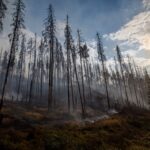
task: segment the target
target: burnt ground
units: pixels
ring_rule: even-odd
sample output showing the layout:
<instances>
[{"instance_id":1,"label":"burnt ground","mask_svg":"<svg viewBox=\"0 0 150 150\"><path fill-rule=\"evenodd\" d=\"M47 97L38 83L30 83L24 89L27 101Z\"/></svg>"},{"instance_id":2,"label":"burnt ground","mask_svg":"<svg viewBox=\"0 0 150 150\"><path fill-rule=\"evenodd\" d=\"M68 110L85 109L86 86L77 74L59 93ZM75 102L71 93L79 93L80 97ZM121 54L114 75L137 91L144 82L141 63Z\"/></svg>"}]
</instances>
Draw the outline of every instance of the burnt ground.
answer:
<instances>
[{"instance_id":1,"label":"burnt ground","mask_svg":"<svg viewBox=\"0 0 150 150\"><path fill-rule=\"evenodd\" d=\"M0 150L30 150L34 148L37 150L150 150L150 111L146 110L140 110L136 108L131 108L129 109L125 108L119 113L111 116L102 120L98 120L93 123L81 120L78 115L73 114L69 115L60 111L54 111L47 114L46 108L30 108L16 104L7 104L4 108L2 112L3 116L3 120L0 126Z\"/></svg>"}]
</instances>

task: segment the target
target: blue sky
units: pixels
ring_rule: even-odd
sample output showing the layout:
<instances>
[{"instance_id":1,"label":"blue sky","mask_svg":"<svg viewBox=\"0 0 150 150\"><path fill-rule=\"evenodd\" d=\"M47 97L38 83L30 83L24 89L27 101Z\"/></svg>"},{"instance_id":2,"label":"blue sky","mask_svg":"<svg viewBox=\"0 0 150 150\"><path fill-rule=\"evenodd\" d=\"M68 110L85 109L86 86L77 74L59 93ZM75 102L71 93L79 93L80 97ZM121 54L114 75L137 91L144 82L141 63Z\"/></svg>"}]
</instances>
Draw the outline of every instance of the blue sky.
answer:
<instances>
[{"instance_id":1,"label":"blue sky","mask_svg":"<svg viewBox=\"0 0 150 150\"><path fill-rule=\"evenodd\" d=\"M79 28L82 32L83 38L87 43L90 49L90 55L94 56L93 52L96 52L96 44L95 40L96 36L96 31L103 35L103 40L105 52L109 62L111 62L115 54L114 49L116 45L119 45L124 56L127 54L131 55L140 66L150 66L150 0L24 0L26 6L25 21L26 28L27 28L25 32L27 37L33 36L36 32L40 37L42 31L44 27L43 24L44 20L47 16L48 5L51 4L53 5L55 11L55 15L58 29L57 32L58 39L60 39L63 45L64 41L64 33L65 19L67 14L69 15L70 23L72 29L72 33L75 39L76 37L76 32ZM0 35L0 48L9 49L8 35L11 31L10 25L12 18L11 19L12 8L9 8L5 21L3 34ZM14 0L9 0L9 6L12 7L11 5Z\"/></svg>"},{"instance_id":2,"label":"blue sky","mask_svg":"<svg viewBox=\"0 0 150 150\"><path fill-rule=\"evenodd\" d=\"M96 32L98 31L102 34L106 34L117 31L118 29L128 21L135 15L140 12L142 8L141 5L141 0L26 0L26 23L28 28L34 32L36 32L40 34L43 27L43 21L47 14L47 9L49 4L51 3L55 9L55 13L56 19L60 21L64 21L65 19L66 14L69 14L71 25L74 32L79 28L81 29L83 33L86 38L90 38L94 37Z\"/></svg>"}]
</instances>

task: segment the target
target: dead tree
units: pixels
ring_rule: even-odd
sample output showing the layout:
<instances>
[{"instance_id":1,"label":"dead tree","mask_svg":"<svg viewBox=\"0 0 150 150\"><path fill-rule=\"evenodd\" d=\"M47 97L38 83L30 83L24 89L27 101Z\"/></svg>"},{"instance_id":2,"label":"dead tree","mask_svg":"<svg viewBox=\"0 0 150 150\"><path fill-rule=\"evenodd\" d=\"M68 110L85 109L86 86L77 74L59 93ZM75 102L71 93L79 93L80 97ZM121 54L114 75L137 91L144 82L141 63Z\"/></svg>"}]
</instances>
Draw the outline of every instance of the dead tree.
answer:
<instances>
[{"instance_id":1,"label":"dead tree","mask_svg":"<svg viewBox=\"0 0 150 150\"><path fill-rule=\"evenodd\" d=\"M21 48L19 56L18 66L19 78L18 83L17 96L17 100L18 102L18 97L20 93L20 89L22 80L23 74L25 68L24 64L25 66L25 57L26 49L25 42L26 38L25 40L25 35L23 35L21 44Z\"/></svg>"},{"instance_id":2,"label":"dead tree","mask_svg":"<svg viewBox=\"0 0 150 150\"><path fill-rule=\"evenodd\" d=\"M28 55L29 53L29 57L28 70L27 82L26 93L26 102L28 102L28 97L29 91L30 77L31 79L30 75L31 71L31 67L32 63L31 65L32 61L31 63L32 59L31 61L32 57L33 43L33 39L31 39L33 38L29 39L27 49L28 54L27 52Z\"/></svg>"},{"instance_id":3,"label":"dead tree","mask_svg":"<svg viewBox=\"0 0 150 150\"><path fill-rule=\"evenodd\" d=\"M79 95L81 106L82 114L83 118L85 116L85 112L83 102L81 90L79 79L77 69L76 59L77 59L76 49L74 45L71 50L72 57L74 69L75 76L76 78L77 84Z\"/></svg>"},{"instance_id":4,"label":"dead tree","mask_svg":"<svg viewBox=\"0 0 150 150\"><path fill-rule=\"evenodd\" d=\"M130 99L130 105L132 100L133 102L134 97L132 96L134 96L132 90L132 82L131 84L132 80L132 76L130 70L130 66L129 68L128 64L123 61L122 64L122 65L124 72L124 77L126 85L126 87L129 93L130 93L130 97L128 93L128 95L129 101Z\"/></svg>"},{"instance_id":5,"label":"dead tree","mask_svg":"<svg viewBox=\"0 0 150 150\"><path fill-rule=\"evenodd\" d=\"M40 67L39 65L40 69L40 101L42 99L43 91L43 80L44 66L43 58L44 48L44 44L42 39L41 42L39 49L40 50L39 53L39 57L40 61L39 59L40 63L39 61L40 65L39 63Z\"/></svg>"},{"instance_id":6,"label":"dead tree","mask_svg":"<svg viewBox=\"0 0 150 150\"><path fill-rule=\"evenodd\" d=\"M117 66L117 62L115 56L114 58L115 64L115 68L117 80L119 88L121 100L123 105L124 102L123 99L122 87L121 83L121 79L119 71Z\"/></svg>"},{"instance_id":7,"label":"dead tree","mask_svg":"<svg viewBox=\"0 0 150 150\"><path fill-rule=\"evenodd\" d=\"M139 69L136 65L134 60L133 59L133 63L135 74L136 74L135 78L136 84L137 82L136 88L137 86L137 93L139 93L141 97L141 99L143 102L143 108L145 104L144 105L144 101L147 97L146 98L147 94L145 91L147 91L147 85L146 87L147 83L147 81L145 85L144 80L144 74L143 76ZM138 103L141 108L142 105L140 104L140 100ZM145 73L148 75L148 73L146 73L148 71L144 70L147 71ZM143 77L143 82L142 80Z\"/></svg>"},{"instance_id":8,"label":"dead tree","mask_svg":"<svg viewBox=\"0 0 150 150\"><path fill-rule=\"evenodd\" d=\"M71 31L68 20L68 14L67 16L66 24L65 31L65 44L64 42L65 46L67 55L67 89L68 103L68 112L70 113L71 106L70 93L70 67L71 63L70 65L71 62L70 57L72 45L72 40L71 42L72 38L71 35Z\"/></svg>"},{"instance_id":9,"label":"dead tree","mask_svg":"<svg viewBox=\"0 0 150 150\"><path fill-rule=\"evenodd\" d=\"M114 88L114 91L113 91L113 96L116 102L115 102L115 106L116 106L116 103L118 105L120 104L118 100L121 98L119 97L120 95L118 94L118 97L117 94L115 93L116 90L119 90L119 86L118 86L117 77L115 71L113 70L111 65L109 67L110 68L110 72L111 72L110 78L112 83L112 86ZM113 90L113 89L112 89ZM119 93L119 92L118 93Z\"/></svg>"},{"instance_id":10,"label":"dead tree","mask_svg":"<svg viewBox=\"0 0 150 150\"><path fill-rule=\"evenodd\" d=\"M25 6L22 0L16 0L16 2L14 4L15 8L15 12L13 14L13 21L12 25L13 29L13 33L9 36L11 41L11 45L9 57L8 63L5 76L4 82L2 90L2 95L0 105L0 110L2 109L3 105L5 91L8 78L10 71L11 66L15 65L14 64L15 58L15 52L18 48L18 44L20 33L21 32L20 29L25 27L24 24L24 12Z\"/></svg>"},{"instance_id":11,"label":"dead tree","mask_svg":"<svg viewBox=\"0 0 150 150\"><path fill-rule=\"evenodd\" d=\"M44 38L45 38L48 43L49 51L49 74L48 89L48 110L49 112L51 108L52 110L53 102L53 82L54 66L54 47L55 37L56 39L55 34L55 27L56 29L55 22L54 11L52 5L49 5L48 12L48 17L46 18L45 25L45 29L43 33Z\"/></svg>"},{"instance_id":12,"label":"dead tree","mask_svg":"<svg viewBox=\"0 0 150 150\"><path fill-rule=\"evenodd\" d=\"M81 44L82 43L81 38L80 32L81 31L77 30L78 38L78 50L80 58L80 62L81 76L82 90L82 95L83 101L84 111L86 111L86 105L85 90L84 79L83 64L83 52L84 52L83 48Z\"/></svg>"},{"instance_id":13,"label":"dead tree","mask_svg":"<svg viewBox=\"0 0 150 150\"><path fill-rule=\"evenodd\" d=\"M37 37L35 33L34 49L33 47L34 51L34 58L32 71L32 75L30 85L30 86L29 90L30 88L29 93L29 99L28 103L31 104L32 103L33 89L34 84L35 80L36 72L36 66L37 52L36 53L37 49Z\"/></svg>"},{"instance_id":14,"label":"dead tree","mask_svg":"<svg viewBox=\"0 0 150 150\"><path fill-rule=\"evenodd\" d=\"M4 74L6 71L7 66L8 62L8 52L6 51L4 51L2 60L1 65L1 86L3 81L4 77ZM3 87L1 87L1 88L2 88Z\"/></svg>"},{"instance_id":15,"label":"dead tree","mask_svg":"<svg viewBox=\"0 0 150 150\"><path fill-rule=\"evenodd\" d=\"M86 44L84 44L83 47L83 56L82 54L84 63L84 68L85 72L86 80L87 83L89 88L89 92L90 98L92 98L91 85L91 83L89 75L89 67L88 63L89 53L88 55L89 50Z\"/></svg>"},{"instance_id":16,"label":"dead tree","mask_svg":"<svg viewBox=\"0 0 150 150\"><path fill-rule=\"evenodd\" d=\"M137 91L136 85L136 81L135 78L134 73L131 62L131 59L128 54L127 58L128 56L128 63L131 75L133 86L134 91L136 99L138 105L140 105L139 102Z\"/></svg>"},{"instance_id":17,"label":"dead tree","mask_svg":"<svg viewBox=\"0 0 150 150\"><path fill-rule=\"evenodd\" d=\"M123 64L122 60L123 62L120 50L118 46L117 45L116 49L118 61L120 65L120 67L122 78L125 91L126 101L127 105L131 104L129 102L129 100L127 90L125 79L123 68L123 66L122 62Z\"/></svg>"},{"instance_id":18,"label":"dead tree","mask_svg":"<svg viewBox=\"0 0 150 150\"><path fill-rule=\"evenodd\" d=\"M108 109L110 109L110 100L108 90L108 83L106 75L106 68L105 64L106 58L104 54L104 51L101 39L99 33L97 33L97 46L98 58L100 62L101 60L102 68L103 76L105 84L105 87L107 99Z\"/></svg>"}]
</instances>

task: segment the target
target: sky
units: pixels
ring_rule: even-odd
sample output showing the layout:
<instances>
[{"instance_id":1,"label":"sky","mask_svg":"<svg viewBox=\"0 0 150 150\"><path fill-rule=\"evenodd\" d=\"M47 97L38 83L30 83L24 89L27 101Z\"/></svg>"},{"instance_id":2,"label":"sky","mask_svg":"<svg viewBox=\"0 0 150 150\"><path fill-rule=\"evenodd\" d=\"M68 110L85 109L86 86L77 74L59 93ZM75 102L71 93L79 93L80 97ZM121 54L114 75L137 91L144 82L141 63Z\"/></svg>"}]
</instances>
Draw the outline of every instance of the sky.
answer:
<instances>
[{"instance_id":1,"label":"sky","mask_svg":"<svg viewBox=\"0 0 150 150\"><path fill-rule=\"evenodd\" d=\"M94 56L96 47L95 36L98 31L103 37L103 41L106 54L109 62L111 62L115 54L114 48L118 44L123 54L124 55L129 54L134 57L137 63L142 66L150 66L150 11L150 0L24 0L26 7L26 15L25 19L26 31L27 36L33 36L35 32L40 36L43 29L44 28L43 23L47 15L48 4L52 4L55 11L55 14L57 26L57 35L59 39L63 42L64 38L64 34L65 18L68 13L73 36L76 38L76 33L77 29L80 29L84 40L86 41L90 49L90 55ZM3 32L0 36L0 46L5 48L8 44L8 40L7 36L11 31L10 25L11 21L12 6L13 0L9 0L9 8L5 22L5 28Z\"/></svg>"},{"instance_id":2,"label":"sky","mask_svg":"<svg viewBox=\"0 0 150 150\"><path fill-rule=\"evenodd\" d=\"M68 13L70 20L72 27L75 31L79 28L81 29L83 33L86 38L91 38L96 34L94 33L98 31L102 34L106 34L117 31L118 29L135 15L141 10L141 0L41 0L26 0L27 12L26 16L27 26L34 32L41 32L40 30L42 29L43 21L47 14L47 10L48 4L52 4L54 8L57 21L61 21L61 22L65 21L65 18ZM35 20L32 23L31 20Z\"/></svg>"}]
</instances>

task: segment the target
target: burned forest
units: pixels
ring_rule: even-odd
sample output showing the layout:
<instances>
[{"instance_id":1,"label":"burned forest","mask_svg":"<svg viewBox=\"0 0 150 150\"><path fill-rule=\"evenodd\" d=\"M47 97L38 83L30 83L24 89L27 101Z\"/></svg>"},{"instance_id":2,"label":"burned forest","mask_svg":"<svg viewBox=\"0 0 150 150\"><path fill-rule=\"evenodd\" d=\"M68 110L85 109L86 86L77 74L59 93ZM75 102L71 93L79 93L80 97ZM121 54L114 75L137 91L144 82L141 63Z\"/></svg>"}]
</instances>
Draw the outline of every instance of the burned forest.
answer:
<instances>
[{"instance_id":1,"label":"burned forest","mask_svg":"<svg viewBox=\"0 0 150 150\"><path fill-rule=\"evenodd\" d=\"M16 1L10 6L13 7L13 12L11 15L11 20L8 37L9 44L7 50L1 43L0 48L0 125L4 126L6 118L8 119L7 115L17 116L21 116L20 113L26 113L31 112L32 115L37 112L48 119L41 123L43 125L44 123L51 126L53 124L59 124L59 119L61 124L67 120L83 123L94 123L100 120L104 120L123 112L127 115L145 111L149 113L150 105L150 78L149 69L145 66L139 65L134 57L129 54L124 52L120 43L114 43L117 45L108 51L113 53L112 57L107 56L106 42L103 42L105 38L102 33L98 32L93 33L93 37L95 45L92 49L79 25L77 29L75 29L72 23L73 17L69 14L64 14L63 39L58 36L59 31L57 17L55 16L57 9L51 4L47 5L49 8L45 8L47 16L42 19L43 26L39 34L33 32L32 36L27 35L26 18L25 20L27 6L23 0L14 0ZM5 28L4 21L9 10L8 4L12 3L5 0L0 0L0 32L1 36ZM80 146L74 149L87 149L89 148ZM58 143L56 143L56 150L58 145ZM99 149L97 147L92 149ZM53 149L51 146L49 149Z\"/></svg>"}]
</instances>

